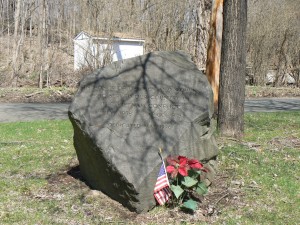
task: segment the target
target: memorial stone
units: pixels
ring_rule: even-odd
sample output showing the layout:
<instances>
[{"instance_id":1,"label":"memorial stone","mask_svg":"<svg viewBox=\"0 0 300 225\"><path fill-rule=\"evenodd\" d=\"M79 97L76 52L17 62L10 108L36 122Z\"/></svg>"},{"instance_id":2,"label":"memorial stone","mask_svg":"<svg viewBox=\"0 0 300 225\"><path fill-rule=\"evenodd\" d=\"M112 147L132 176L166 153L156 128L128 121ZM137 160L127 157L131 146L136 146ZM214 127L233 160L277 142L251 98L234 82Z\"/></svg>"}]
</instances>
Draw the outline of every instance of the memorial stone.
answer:
<instances>
[{"instance_id":1,"label":"memorial stone","mask_svg":"<svg viewBox=\"0 0 300 225\"><path fill-rule=\"evenodd\" d=\"M153 191L159 169L162 163L158 153L159 148L163 148L163 159L168 155L184 155L191 158L196 158L210 165L215 159L217 155L217 147L212 132L211 120L213 113L212 91L205 75L199 71L188 55L181 52L154 52L138 57L116 62L97 70L83 78L69 110L69 117L74 127L74 145L79 160L81 174L90 186L95 189L100 190L112 198L118 201L131 210L140 212L149 210L155 206Z\"/></svg>"}]
</instances>

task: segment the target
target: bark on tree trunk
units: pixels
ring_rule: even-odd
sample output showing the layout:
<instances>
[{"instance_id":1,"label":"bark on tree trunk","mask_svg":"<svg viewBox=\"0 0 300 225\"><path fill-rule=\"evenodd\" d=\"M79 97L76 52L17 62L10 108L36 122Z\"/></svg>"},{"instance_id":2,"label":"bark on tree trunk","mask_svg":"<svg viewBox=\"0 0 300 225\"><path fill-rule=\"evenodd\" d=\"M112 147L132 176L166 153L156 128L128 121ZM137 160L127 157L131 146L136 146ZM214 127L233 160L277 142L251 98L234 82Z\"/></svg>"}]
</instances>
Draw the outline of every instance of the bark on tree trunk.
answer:
<instances>
[{"instance_id":1,"label":"bark on tree trunk","mask_svg":"<svg viewBox=\"0 0 300 225\"><path fill-rule=\"evenodd\" d=\"M224 19L223 34L222 41L221 66L220 87L219 98L218 127L221 135L239 138L243 135L244 127L244 111L245 89L246 59L246 36L247 14L247 0L234 0L230 1L224 1L223 15Z\"/></svg>"},{"instance_id":2,"label":"bark on tree trunk","mask_svg":"<svg viewBox=\"0 0 300 225\"><path fill-rule=\"evenodd\" d=\"M47 29L46 24L46 15L47 11L46 6L46 0L44 0L41 2L39 15L40 15L39 22L39 34L38 32L39 46L40 63L39 80L39 88L43 88L44 77L45 65L46 60L45 58L47 46L46 33L47 32L46 29Z\"/></svg>"},{"instance_id":3,"label":"bark on tree trunk","mask_svg":"<svg viewBox=\"0 0 300 225\"><path fill-rule=\"evenodd\" d=\"M21 16L20 18L21 4L21 0L19 0L16 2L14 19L15 23L14 28L14 38L13 47L12 66L11 85L12 87L16 87L17 85L17 81L19 69L19 59L18 61L19 56L21 40L21 37L17 34L19 34L19 27Z\"/></svg>"},{"instance_id":4,"label":"bark on tree trunk","mask_svg":"<svg viewBox=\"0 0 300 225\"><path fill-rule=\"evenodd\" d=\"M220 73L221 48L222 42L223 20L223 15L222 17L223 9L223 0L213 0L212 5L212 9L210 25L210 29L208 45L207 50L206 73L206 75L212 87L214 96L214 106L215 112L217 112L218 104L219 89Z\"/></svg>"},{"instance_id":5,"label":"bark on tree trunk","mask_svg":"<svg viewBox=\"0 0 300 225\"><path fill-rule=\"evenodd\" d=\"M195 23L196 28L196 32L194 56L194 61L198 67L198 68L205 69L206 60L207 56L207 44L209 36L209 33L207 28L209 23L210 14L207 9L206 11L205 5L205 1L199 1L199 4L196 11L196 25Z\"/></svg>"}]
</instances>

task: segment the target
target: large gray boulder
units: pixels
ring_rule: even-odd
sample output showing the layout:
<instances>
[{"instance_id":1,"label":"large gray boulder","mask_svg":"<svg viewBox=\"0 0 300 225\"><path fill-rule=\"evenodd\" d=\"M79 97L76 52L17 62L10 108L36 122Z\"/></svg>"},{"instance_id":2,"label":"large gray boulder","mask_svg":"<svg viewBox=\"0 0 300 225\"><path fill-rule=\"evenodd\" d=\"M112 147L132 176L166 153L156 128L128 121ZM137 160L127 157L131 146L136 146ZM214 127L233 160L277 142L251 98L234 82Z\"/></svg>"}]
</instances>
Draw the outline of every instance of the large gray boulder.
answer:
<instances>
[{"instance_id":1,"label":"large gray boulder","mask_svg":"<svg viewBox=\"0 0 300 225\"><path fill-rule=\"evenodd\" d=\"M81 174L91 186L92 188L100 190L112 198L118 201L131 210L139 212L146 211L155 206L153 191L159 169L162 162L158 154L159 147L163 149L163 159L168 155L181 155L196 158L206 163L210 170L210 175L214 168L214 160L217 155L217 147L212 132L211 120L213 113L212 91L205 75L201 73L187 55L181 52L154 52L138 57L113 63L88 75L81 81L79 89L69 109L69 117L74 127L74 144L79 161Z\"/></svg>"}]
</instances>

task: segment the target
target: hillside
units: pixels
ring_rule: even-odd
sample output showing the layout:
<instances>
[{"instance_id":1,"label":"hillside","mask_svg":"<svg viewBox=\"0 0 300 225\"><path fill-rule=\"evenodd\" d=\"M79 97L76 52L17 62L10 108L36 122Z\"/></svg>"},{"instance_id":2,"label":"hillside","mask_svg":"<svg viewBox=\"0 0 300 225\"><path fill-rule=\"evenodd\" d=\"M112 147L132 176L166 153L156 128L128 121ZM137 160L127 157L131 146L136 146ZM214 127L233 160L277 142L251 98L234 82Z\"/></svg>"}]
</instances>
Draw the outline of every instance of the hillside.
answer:
<instances>
[{"instance_id":1,"label":"hillside","mask_svg":"<svg viewBox=\"0 0 300 225\"><path fill-rule=\"evenodd\" d=\"M199 68L204 68L206 63L206 49L208 38L209 22L212 0L201 1L197 0L183 1L172 0L166 1L155 0L147 1L130 1L130 4L122 4L121 0L104 1L54 0L37 1L21 0L13 1L3 1L0 5L0 87L54 87L59 86L74 87L81 76L80 72L75 73L73 67L73 39L79 32L84 31L96 36L103 35L110 38L119 33L124 33L140 37L146 40L145 47L145 52L169 50L182 50L190 54L192 58ZM271 68L276 72L275 86L280 86L287 83L281 78L287 73L292 74L300 87L299 71L300 67L299 62L300 39L299 30L300 5L297 0L250 0L248 4L247 65L251 70L252 82L256 85L264 85L266 72Z\"/></svg>"}]
</instances>

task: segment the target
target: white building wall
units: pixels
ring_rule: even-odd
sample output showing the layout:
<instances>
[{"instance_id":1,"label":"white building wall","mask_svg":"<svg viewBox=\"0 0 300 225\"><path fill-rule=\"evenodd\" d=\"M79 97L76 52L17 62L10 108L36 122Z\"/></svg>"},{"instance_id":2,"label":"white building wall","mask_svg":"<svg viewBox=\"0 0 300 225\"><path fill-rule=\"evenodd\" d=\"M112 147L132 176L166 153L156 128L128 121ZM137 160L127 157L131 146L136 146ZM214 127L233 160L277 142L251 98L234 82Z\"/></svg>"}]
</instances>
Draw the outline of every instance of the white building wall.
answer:
<instances>
[{"instance_id":1,"label":"white building wall","mask_svg":"<svg viewBox=\"0 0 300 225\"><path fill-rule=\"evenodd\" d=\"M98 38L92 37L83 32L81 32L74 40L74 71L86 66L91 66L95 68L103 65L109 61L115 61L122 60L138 56L144 54L144 40L126 39L117 39Z\"/></svg>"},{"instance_id":2,"label":"white building wall","mask_svg":"<svg viewBox=\"0 0 300 225\"><path fill-rule=\"evenodd\" d=\"M91 44L90 37L87 36L83 34L79 36L78 36L76 40L74 40L74 69L77 70L85 66L88 66L89 64L89 59L91 56L92 52L92 48Z\"/></svg>"},{"instance_id":3,"label":"white building wall","mask_svg":"<svg viewBox=\"0 0 300 225\"><path fill-rule=\"evenodd\" d=\"M129 42L115 42L113 46L113 61L115 61L122 60L134 57L145 54L144 53L144 50L143 43L133 42Z\"/></svg>"}]
</instances>

